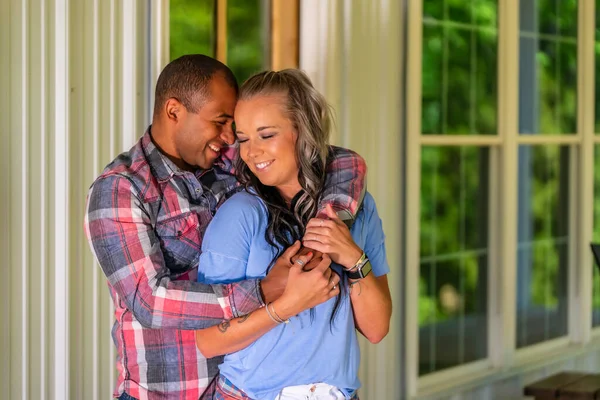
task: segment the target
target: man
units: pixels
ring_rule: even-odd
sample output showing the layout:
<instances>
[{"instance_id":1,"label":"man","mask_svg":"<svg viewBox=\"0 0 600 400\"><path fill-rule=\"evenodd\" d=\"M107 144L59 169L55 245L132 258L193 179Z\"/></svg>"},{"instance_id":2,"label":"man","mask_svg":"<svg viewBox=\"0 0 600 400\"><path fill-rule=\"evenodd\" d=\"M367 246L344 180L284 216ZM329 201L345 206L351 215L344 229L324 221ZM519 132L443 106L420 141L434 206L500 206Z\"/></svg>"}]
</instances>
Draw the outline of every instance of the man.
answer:
<instances>
[{"instance_id":1,"label":"man","mask_svg":"<svg viewBox=\"0 0 600 400\"><path fill-rule=\"evenodd\" d=\"M262 281L250 280L224 285L210 285L195 282L203 233L220 204L238 189L232 171L233 148L227 147L234 144L233 115L239 89L233 73L222 63L204 55L188 55L171 62L162 72L157 83L152 125L130 151L119 155L93 183L88 196L85 228L91 248L106 276L115 307L113 338L118 351L117 366L119 375L114 395L123 399L198 399L217 374L220 359L204 359L196 347L194 330L216 325L225 320L245 315L280 296L286 284L290 258L299 248L288 249ZM327 168L332 177L322 197L339 209L354 215L363 192L366 166L361 158L350 152L338 153Z\"/></svg>"}]
</instances>

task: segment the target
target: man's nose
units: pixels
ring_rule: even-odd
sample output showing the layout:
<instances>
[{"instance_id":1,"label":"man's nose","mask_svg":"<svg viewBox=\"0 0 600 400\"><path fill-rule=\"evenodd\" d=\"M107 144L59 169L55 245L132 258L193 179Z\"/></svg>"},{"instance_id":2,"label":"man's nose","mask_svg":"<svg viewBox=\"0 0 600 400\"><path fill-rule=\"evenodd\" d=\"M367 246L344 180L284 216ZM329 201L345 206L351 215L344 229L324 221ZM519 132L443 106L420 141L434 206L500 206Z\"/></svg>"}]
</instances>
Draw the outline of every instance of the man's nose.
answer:
<instances>
[{"instance_id":1,"label":"man's nose","mask_svg":"<svg viewBox=\"0 0 600 400\"><path fill-rule=\"evenodd\" d=\"M234 133L231 125L228 125L224 127L224 128L221 132L220 137L225 143L229 145L233 145L235 141L235 135Z\"/></svg>"}]
</instances>

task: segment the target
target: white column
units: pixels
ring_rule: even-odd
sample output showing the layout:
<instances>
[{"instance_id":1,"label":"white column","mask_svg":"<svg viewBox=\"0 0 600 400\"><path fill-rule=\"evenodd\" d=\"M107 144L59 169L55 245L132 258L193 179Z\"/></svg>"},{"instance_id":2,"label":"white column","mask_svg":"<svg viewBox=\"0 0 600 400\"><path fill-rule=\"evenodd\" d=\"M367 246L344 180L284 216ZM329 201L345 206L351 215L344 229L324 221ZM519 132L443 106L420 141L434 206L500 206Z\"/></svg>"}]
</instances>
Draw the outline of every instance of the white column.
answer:
<instances>
[{"instance_id":1,"label":"white column","mask_svg":"<svg viewBox=\"0 0 600 400\"><path fill-rule=\"evenodd\" d=\"M68 327L69 295L69 260L68 256L69 238L68 224L69 220L69 149L68 132L69 54L69 4L68 0L54 0L53 9L53 17L50 22L53 40L50 45L54 54L52 67L54 84L50 102L50 109L54 139L52 156L54 165L51 181L54 185L53 211L54 215L53 240L54 260L54 357L52 366L54 386L54 399L69 399L69 331Z\"/></svg>"},{"instance_id":2,"label":"white column","mask_svg":"<svg viewBox=\"0 0 600 400\"><path fill-rule=\"evenodd\" d=\"M151 89L150 96L151 100L150 105L151 117L154 104L154 89L159 75L163 68L168 64L170 56L169 25L169 0L152 0L150 3L150 13L151 17L150 60L151 64L150 69L150 75Z\"/></svg>"},{"instance_id":3,"label":"white column","mask_svg":"<svg viewBox=\"0 0 600 400\"><path fill-rule=\"evenodd\" d=\"M138 135L136 131L135 116L136 102L137 98L136 93L136 75L137 71L136 56L136 47L137 43L136 36L136 20L137 0L126 0L118 3L121 13L121 43L121 72L122 76L121 101L121 151L129 150Z\"/></svg>"},{"instance_id":4,"label":"white column","mask_svg":"<svg viewBox=\"0 0 600 400\"><path fill-rule=\"evenodd\" d=\"M401 294L403 269L401 253L402 199L402 131L400 79L402 75L401 55L402 39L402 2L382 0L365 1L355 0L337 0L333 1L303 0L300 11L300 67L308 73L316 86L326 97L335 110L337 131L332 142L358 151L366 160L369 168L368 189L375 197L387 239L386 243L391 271L389 279L394 305L391 332L377 347L361 340L362 359L360 377L364 385L360 396L366 399L384 399L396 397L400 393L402 374L400 359L402 300Z\"/></svg>"},{"instance_id":5,"label":"white column","mask_svg":"<svg viewBox=\"0 0 600 400\"><path fill-rule=\"evenodd\" d=\"M9 253L11 241L9 228L10 202L8 190L0 190L0 238L0 267L5 274L5 279L0 280L0 299L0 320L8 321L10 317L11 302L9 294L10 286L10 275L13 271L10 266ZM10 352L10 335L9 324L4 323L0 325L0 353L5 356L0 357L0 398L10 398L10 357L6 357ZM0 48L4 52L10 52L10 2L0 1ZM8 117L11 104L9 90L0 90L0 108L6 112L5 117L0 119L0 139L4 144L9 143L10 131L10 121ZM0 147L0 169L5 172L0 181L3 187L8 187L8 180L10 169L10 162L9 158L10 150L6 145ZM10 84L10 72L9 57L3 56L0 60L0 88L8 88Z\"/></svg>"}]
</instances>

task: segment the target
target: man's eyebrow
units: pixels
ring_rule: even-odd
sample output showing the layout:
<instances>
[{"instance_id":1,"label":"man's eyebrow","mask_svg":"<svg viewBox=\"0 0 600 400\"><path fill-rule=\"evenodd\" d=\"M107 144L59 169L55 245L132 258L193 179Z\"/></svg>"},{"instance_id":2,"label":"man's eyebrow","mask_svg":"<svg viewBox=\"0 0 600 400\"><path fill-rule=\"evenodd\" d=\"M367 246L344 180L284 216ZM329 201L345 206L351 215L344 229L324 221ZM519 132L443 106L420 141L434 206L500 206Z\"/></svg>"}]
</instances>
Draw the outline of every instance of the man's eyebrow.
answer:
<instances>
[{"instance_id":1,"label":"man's eyebrow","mask_svg":"<svg viewBox=\"0 0 600 400\"><path fill-rule=\"evenodd\" d=\"M222 118L233 119L233 116L230 115L226 113L223 113L219 115L218 114L217 118Z\"/></svg>"}]
</instances>

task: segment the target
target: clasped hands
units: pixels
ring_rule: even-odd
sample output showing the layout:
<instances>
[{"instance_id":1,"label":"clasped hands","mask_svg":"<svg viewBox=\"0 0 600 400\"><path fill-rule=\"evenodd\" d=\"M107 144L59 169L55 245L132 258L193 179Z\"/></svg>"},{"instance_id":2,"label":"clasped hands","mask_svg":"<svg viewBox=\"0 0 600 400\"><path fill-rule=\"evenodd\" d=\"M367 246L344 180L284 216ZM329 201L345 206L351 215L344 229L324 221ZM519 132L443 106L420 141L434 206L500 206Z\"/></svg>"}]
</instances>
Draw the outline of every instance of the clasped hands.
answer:
<instances>
[{"instance_id":1,"label":"clasped hands","mask_svg":"<svg viewBox=\"0 0 600 400\"><path fill-rule=\"evenodd\" d=\"M337 294L340 290L338 285L340 277L330 268L331 260L350 270L362 255L362 250L354 242L348 228L333 210L331 206L327 205L326 212L328 219L314 218L308 222L302 242L303 248L298 241L286 250L276 261L266 277L262 280L261 285L264 301L268 303L277 299L285 292L291 295L291 291L297 292L296 298L305 297L302 293L303 288L307 289L313 284L317 291L321 286L325 287L321 290L329 290L327 297ZM288 285L292 280L295 285ZM297 286L293 288L287 286Z\"/></svg>"}]
</instances>

